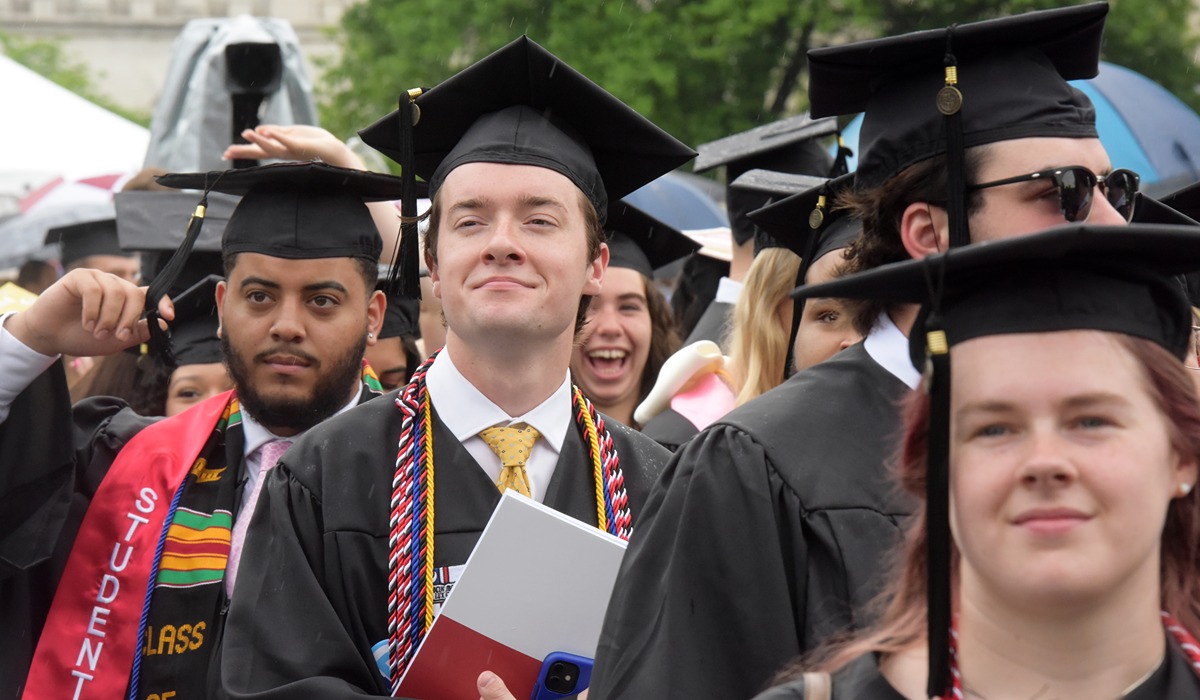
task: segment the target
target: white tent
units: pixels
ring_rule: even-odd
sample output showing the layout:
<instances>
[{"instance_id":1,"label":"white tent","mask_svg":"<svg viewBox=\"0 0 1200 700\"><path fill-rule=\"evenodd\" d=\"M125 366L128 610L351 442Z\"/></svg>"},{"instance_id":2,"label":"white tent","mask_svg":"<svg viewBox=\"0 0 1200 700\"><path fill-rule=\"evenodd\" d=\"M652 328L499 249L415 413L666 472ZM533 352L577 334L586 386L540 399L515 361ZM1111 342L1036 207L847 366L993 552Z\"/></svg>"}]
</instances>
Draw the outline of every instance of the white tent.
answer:
<instances>
[{"instance_id":1,"label":"white tent","mask_svg":"<svg viewBox=\"0 0 1200 700\"><path fill-rule=\"evenodd\" d=\"M28 69L4 55L0 55L0 86L7 97L4 110L0 110L0 192L18 192L27 191L55 177L75 179L103 174L139 171L149 142L149 130L81 97Z\"/></svg>"}]
</instances>

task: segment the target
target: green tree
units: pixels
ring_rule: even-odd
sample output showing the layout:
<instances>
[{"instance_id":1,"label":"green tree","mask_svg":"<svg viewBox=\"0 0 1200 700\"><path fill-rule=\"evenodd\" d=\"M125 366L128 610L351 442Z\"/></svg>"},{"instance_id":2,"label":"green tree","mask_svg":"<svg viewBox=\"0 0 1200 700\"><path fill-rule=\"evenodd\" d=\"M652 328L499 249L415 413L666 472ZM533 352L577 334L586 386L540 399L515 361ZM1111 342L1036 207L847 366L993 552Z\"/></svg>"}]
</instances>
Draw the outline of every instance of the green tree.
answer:
<instances>
[{"instance_id":1,"label":"green tree","mask_svg":"<svg viewBox=\"0 0 1200 700\"><path fill-rule=\"evenodd\" d=\"M95 89L93 77L85 65L71 61L58 41L23 38L9 33L0 32L0 51L11 59L76 94L108 110L144 126L149 126L150 114L123 107Z\"/></svg>"},{"instance_id":2,"label":"green tree","mask_svg":"<svg viewBox=\"0 0 1200 700\"><path fill-rule=\"evenodd\" d=\"M347 9L337 33L343 51L340 61L330 67L321 90L322 117L327 127L345 137L392 110L401 91L414 86L433 86L524 32L684 142L696 144L801 111L806 107L806 53L809 48L1063 5L1062 0L800 0L427 0L368 0ZM1190 0L1114 0L1106 34L1105 58L1155 79L1194 107L1200 108L1194 59L1200 40L1189 28Z\"/></svg>"}]
</instances>

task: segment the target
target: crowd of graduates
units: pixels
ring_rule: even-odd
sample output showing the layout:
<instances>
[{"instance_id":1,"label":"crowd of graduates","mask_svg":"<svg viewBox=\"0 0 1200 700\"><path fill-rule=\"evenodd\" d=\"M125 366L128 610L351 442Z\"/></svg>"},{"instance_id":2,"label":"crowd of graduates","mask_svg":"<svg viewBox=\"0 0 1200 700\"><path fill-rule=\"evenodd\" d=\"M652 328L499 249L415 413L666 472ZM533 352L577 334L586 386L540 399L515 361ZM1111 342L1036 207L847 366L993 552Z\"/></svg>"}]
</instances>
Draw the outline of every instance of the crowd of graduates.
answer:
<instances>
[{"instance_id":1,"label":"crowd of graduates","mask_svg":"<svg viewBox=\"0 0 1200 700\"><path fill-rule=\"evenodd\" d=\"M400 176L373 173L350 147L319 127L261 125L223 153L242 167L184 174L149 168L116 196L116 218L51 230L67 270L23 307L0 318L0 698L341 698L403 695L401 680L506 489L628 541L594 657L588 698L1200 698L1200 618L1200 370L1196 315L1200 200L1195 186L1156 200L1103 149L1089 99L1067 81L1095 76L1108 5L1095 2L810 51L809 112L691 149L525 36L429 90L417 90L361 133L362 141L399 164ZM697 173L723 167L730 240L713 251L622 198L689 162ZM463 670L464 697L522 698L533 680ZM863 112L857 167L850 172L835 117Z\"/></svg>"}]
</instances>

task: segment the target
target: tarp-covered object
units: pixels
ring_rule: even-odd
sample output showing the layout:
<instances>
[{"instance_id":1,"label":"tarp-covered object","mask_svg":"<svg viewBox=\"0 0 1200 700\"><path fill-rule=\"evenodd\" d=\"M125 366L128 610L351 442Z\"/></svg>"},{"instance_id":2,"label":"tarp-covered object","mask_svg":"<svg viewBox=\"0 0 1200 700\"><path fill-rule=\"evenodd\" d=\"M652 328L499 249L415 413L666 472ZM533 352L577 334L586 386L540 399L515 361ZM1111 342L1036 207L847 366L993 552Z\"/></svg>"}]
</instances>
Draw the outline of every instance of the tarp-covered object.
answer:
<instances>
[{"instance_id":1,"label":"tarp-covered object","mask_svg":"<svg viewBox=\"0 0 1200 700\"><path fill-rule=\"evenodd\" d=\"M278 124L317 124L317 115L312 93L312 83L302 60L298 38L287 20L243 16L190 20L176 39L164 87L152 117L150 144L146 154L145 166L163 168L172 172L223 170L232 165L220 158L231 142L232 120L232 100L226 85L225 49L227 45L250 42L278 44L284 72L279 90L266 98L260 111L261 123Z\"/></svg>"}]
</instances>

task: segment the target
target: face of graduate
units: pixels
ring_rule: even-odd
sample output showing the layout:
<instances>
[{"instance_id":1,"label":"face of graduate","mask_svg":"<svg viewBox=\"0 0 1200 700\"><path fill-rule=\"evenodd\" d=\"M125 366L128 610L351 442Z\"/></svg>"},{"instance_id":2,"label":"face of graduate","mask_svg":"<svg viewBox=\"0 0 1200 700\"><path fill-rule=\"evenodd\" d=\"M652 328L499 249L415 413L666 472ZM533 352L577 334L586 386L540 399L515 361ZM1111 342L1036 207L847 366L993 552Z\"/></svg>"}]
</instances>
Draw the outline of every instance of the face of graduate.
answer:
<instances>
[{"instance_id":1,"label":"face of graduate","mask_svg":"<svg viewBox=\"0 0 1200 700\"><path fill-rule=\"evenodd\" d=\"M480 351L498 344L527 344L531 341L573 342L575 318L582 295L598 295L607 260L607 246L594 261L587 256L586 224L579 190L565 176L542 167L488 163L467 163L451 171L437 194L443 207L437 241L437 260L430 260L430 277L435 295L440 299L448 328L447 339L457 338Z\"/></svg>"},{"instance_id":2,"label":"face of graduate","mask_svg":"<svg viewBox=\"0 0 1200 700\"><path fill-rule=\"evenodd\" d=\"M173 371L169 380L165 413L169 418L215 395L233 388L233 381L222 362L182 365Z\"/></svg>"},{"instance_id":3,"label":"face of graduate","mask_svg":"<svg viewBox=\"0 0 1200 700\"><path fill-rule=\"evenodd\" d=\"M1148 379L1135 357L1113 335L1093 330L994 336L965 341L952 349L951 515L954 538L961 555L962 606L1020 606L1023 610L1088 611L1109 601L1151 598L1158 609L1160 543L1168 505L1183 482L1195 484L1196 464L1183 461L1170 444L1168 423L1149 391Z\"/></svg>"},{"instance_id":4,"label":"face of graduate","mask_svg":"<svg viewBox=\"0 0 1200 700\"><path fill-rule=\"evenodd\" d=\"M349 258L290 260L254 253L241 253L228 278L217 286L217 301L220 311L222 348L242 406L258 421L279 435L291 435L314 426L347 404L357 391L363 353L369 342L367 330L378 331L384 310L384 295L377 290L369 295L356 261Z\"/></svg>"},{"instance_id":5,"label":"face of graduate","mask_svg":"<svg viewBox=\"0 0 1200 700\"><path fill-rule=\"evenodd\" d=\"M115 275L125 280L137 284L140 279L140 260L138 256L126 256L101 254L85 257L72 264L71 268L82 268L95 269Z\"/></svg>"},{"instance_id":6,"label":"face of graduate","mask_svg":"<svg viewBox=\"0 0 1200 700\"><path fill-rule=\"evenodd\" d=\"M795 370L799 371L820 363L860 340L862 336L853 328L853 314L842 299L814 298L806 301L793 348ZM835 250L817 259L806 273L805 284L816 284L833 279L843 258L842 251ZM786 301L791 306L791 299Z\"/></svg>"},{"instance_id":7,"label":"face of graduate","mask_svg":"<svg viewBox=\"0 0 1200 700\"><path fill-rule=\"evenodd\" d=\"M650 350L652 324L642 274L629 268L609 267L605 274L601 293L592 299L588 308L583 343L573 349L571 365L572 376L582 390L602 411L612 413L619 420L635 407ZM628 410L617 412L609 411L608 406L628 405Z\"/></svg>"},{"instance_id":8,"label":"face of graduate","mask_svg":"<svg viewBox=\"0 0 1200 700\"><path fill-rule=\"evenodd\" d=\"M1014 237L1066 224L1057 190L1052 183L1030 181L982 189L982 206L972 214L969 222L972 240L976 242ZM1083 165L1101 178L1111 172L1113 167L1105 150L1098 139L1046 138L1024 138L990 144L977 177L979 182L988 182L1064 166ZM1092 210L1087 222L1094 225L1123 225L1127 222L1108 202L1098 186L1093 194Z\"/></svg>"},{"instance_id":9,"label":"face of graduate","mask_svg":"<svg viewBox=\"0 0 1200 700\"><path fill-rule=\"evenodd\" d=\"M365 357L368 362L376 373L381 384L386 392L404 386L408 360L400 337L396 336L376 340L374 344L366 348Z\"/></svg>"}]
</instances>

